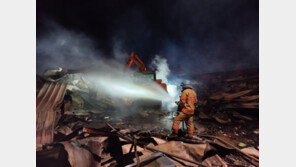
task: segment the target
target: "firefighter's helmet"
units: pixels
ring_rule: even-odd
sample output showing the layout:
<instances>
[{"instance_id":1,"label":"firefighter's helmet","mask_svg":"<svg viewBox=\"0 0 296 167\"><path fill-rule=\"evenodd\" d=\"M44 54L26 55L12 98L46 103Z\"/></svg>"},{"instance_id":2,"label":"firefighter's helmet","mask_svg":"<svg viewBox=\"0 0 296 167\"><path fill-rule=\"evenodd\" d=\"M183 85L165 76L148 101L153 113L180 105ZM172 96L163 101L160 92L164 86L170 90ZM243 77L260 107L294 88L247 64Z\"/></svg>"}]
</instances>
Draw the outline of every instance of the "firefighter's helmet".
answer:
<instances>
[{"instance_id":1,"label":"firefighter's helmet","mask_svg":"<svg viewBox=\"0 0 296 167\"><path fill-rule=\"evenodd\" d=\"M181 85L183 87L190 87L191 85L190 81L188 80L186 80L182 82Z\"/></svg>"}]
</instances>

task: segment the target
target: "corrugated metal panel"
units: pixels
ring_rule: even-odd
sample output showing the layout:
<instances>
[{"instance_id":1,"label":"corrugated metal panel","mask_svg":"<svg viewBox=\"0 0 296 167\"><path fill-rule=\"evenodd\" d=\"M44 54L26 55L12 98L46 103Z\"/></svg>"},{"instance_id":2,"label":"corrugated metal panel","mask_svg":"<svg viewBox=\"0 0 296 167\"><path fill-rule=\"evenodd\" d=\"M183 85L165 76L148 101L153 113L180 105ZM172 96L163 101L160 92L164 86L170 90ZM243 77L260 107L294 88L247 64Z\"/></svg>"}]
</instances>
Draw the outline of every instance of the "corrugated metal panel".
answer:
<instances>
[{"instance_id":1,"label":"corrugated metal panel","mask_svg":"<svg viewBox=\"0 0 296 167\"><path fill-rule=\"evenodd\" d=\"M42 87L39 92L37 96L36 109L36 143L38 144L42 144L49 143L53 142L54 130L55 123L57 120L57 112L59 112L59 106L62 102L65 93L66 87L66 85L64 84L55 83L51 82L46 82Z\"/></svg>"}]
</instances>

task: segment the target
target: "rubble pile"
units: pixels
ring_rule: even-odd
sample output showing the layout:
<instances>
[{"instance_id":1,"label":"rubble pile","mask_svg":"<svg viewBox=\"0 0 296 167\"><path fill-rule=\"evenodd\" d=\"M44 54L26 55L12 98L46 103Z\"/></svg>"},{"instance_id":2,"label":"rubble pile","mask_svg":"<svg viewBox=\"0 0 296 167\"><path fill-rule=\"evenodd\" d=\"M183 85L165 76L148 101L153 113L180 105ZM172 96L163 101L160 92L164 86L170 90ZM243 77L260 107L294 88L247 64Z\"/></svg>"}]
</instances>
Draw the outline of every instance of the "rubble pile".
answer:
<instances>
[{"instance_id":1,"label":"rubble pile","mask_svg":"<svg viewBox=\"0 0 296 167\"><path fill-rule=\"evenodd\" d=\"M173 138L168 137L173 119L172 114L164 111L146 110L139 112L134 112L126 117L119 116L117 111L112 107L113 101L101 95L99 91L94 94L89 93L95 88L86 87L87 81L80 79L75 82L65 84L60 82L37 77L37 107L36 111L37 125L37 140L36 149L37 167L48 167L67 166L72 167L129 166L143 166L147 167L158 166L163 167L172 166L224 166L259 166L259 144L258 105L259 97L258 74L256 70L235 72L221 73L198 76L201 83L197 85L197 91L199 98L198 109L194 121L196 130L192 139L185 138L186 129L181 127L179 137Z\"/></svg>"},{"instance_id":2,"label":"rubble pile","mask_svg":"<svg viewBox=\"0 0 296 167\"><path fill-rule=\"evenodd\" d=\"M37 166L67 166L78 167L82 166L86 167L101 166L192 166L258 166L259 151L255 148L250 147L240 148L233 142L225 138L216 136L195 134L193 139L179 137L172 139L167 136L167 134L156 131L133 129L127 129L119 122L110 124L106 122L99 128L90 127L91 121L84 116L64 115L65 118L59 122L55 130L55 137L52 143L43 144L37 147Z\"/></svg>"},{"instance_id":3,"label":"rubble pile","mask_svg":"<svg viewBox=\"0 0 296 167\"><path fill-rule=\"evenodd\" d=\"M241 119L251 121L253 118L247 115L254 115L258 117L259 113L259 73L258 69L251 69L249 70L237 71L233 72L215 73L211 74L203 75L197 77L201 83L197 87L199 98L199 114L200 118L211 118L215 119L218 123L225 124L231 122L231 118L234 119Z\"/></svg>"}]
</instances>

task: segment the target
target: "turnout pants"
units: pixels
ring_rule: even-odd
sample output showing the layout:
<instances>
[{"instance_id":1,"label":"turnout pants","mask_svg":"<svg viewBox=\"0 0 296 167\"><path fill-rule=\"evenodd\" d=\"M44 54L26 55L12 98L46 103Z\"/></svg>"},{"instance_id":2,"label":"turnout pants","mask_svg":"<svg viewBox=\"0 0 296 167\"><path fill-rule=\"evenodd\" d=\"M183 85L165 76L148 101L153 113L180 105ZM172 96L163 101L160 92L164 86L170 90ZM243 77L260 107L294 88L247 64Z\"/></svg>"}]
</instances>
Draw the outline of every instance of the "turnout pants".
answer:
<instances>
[{"instance_id":1,"label":"turnout pants","mask_svg":"<svg viewBox=\"0 0 296 167\"><path fill-rule=\"evenodd\" d=\"M187 128L188 135L191 136L193 135L194 131L193 114L187 114L183 112L180 112L179 115L174 118L174 120L172 128L173 132L177 134L179 129L179 126L182 121L185 121Z\"/></svg>"}]
</instances>

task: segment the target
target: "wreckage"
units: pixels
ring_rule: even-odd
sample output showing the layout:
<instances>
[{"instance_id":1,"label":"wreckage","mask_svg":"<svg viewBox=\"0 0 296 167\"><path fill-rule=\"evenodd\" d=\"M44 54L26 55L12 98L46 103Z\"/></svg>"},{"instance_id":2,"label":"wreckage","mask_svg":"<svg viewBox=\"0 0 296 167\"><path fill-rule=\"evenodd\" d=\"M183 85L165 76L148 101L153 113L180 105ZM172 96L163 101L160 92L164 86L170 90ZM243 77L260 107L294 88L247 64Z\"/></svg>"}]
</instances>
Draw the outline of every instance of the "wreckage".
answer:
<instances>
[{"instance_id":1,"label":"wreckage","mask_svg":"<svg viewBox=\"0 0 296 167\"><path fill-rule=\"evenodd\" d=\"M170 129L165 127L165 123L171 126L172 120L171 114L164 111L144 111L137 115L130 115L124 118L114 116L116 111L111 97L101 95L98 90L95 94L91 83L81 75L67 74L57 79L50 78L43 76L37 76L36 113L36 146L37 166L70 166L75 167L114 166L229 166L259 166L259 149L258 136L259 130L257 121L259 96L258 75L257 70L245 71L220 73L198 76L200 83L196 85L199 96L198 112L195 121L196 132L193 139L182 138L182 129L179 137L172 139L167 138Z\"/></svg>"}]
</instances>

